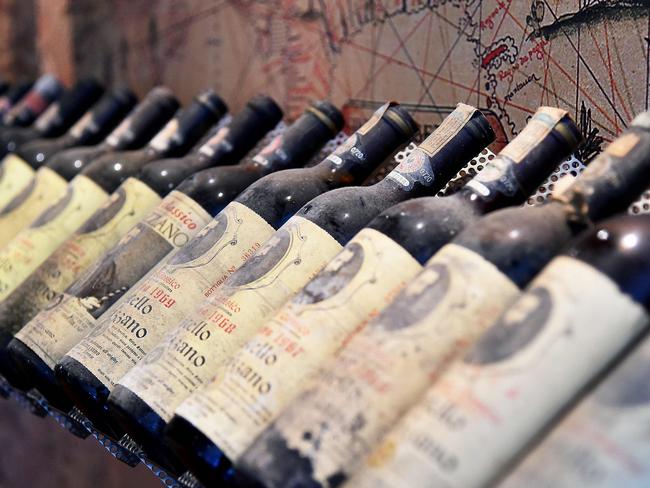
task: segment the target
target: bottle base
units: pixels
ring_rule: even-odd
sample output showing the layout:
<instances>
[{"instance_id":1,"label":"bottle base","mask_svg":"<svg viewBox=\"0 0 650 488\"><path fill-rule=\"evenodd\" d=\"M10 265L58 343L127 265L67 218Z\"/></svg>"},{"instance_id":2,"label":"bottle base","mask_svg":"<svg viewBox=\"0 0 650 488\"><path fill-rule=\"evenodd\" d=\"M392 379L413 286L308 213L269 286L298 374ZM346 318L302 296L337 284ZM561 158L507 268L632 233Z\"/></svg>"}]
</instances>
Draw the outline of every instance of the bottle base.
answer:
<instances>
[{"instance_id":1,"label":"bottle base","mask_svg":"<svg viewBox=\"0 0 650 488\"><path fill-rule=\"evenodd\" d=\"M18 339L14 338L9 344L7 348L9 359L12 363L16 371L23 379L31 381L34 388L40 392L50 405L63 412L68 412L74 405L70 399L64 392L55 377L54 372L35 352L24 343Z\"/></svg>"},{"instance_id":2,"label":"bottle base","mask_svg":"<svg viewBox=\"0 0 650 488\"><path fill-rule=\"evenodd\" d=\"M179 458L206 488L218 487L223 486L225 479L234 479L229 471L232 467L232 463L216 445L184 418L175 416L168 424L165 434L167 443Z\"/></svg>"},{"instance_id":3,"label":"bottle base","mask_svg":"<svg viewBox=\"0 0 650 488\"><path fill-rule=\"evenodd\" d=\"M164 432L167 423L137 395L127 388L121 385L116 385L108 399L108 410L111 421L118 428L123 430L138 443L145 454L151 461L172 474L179 476L188 470L185 466L165 443Z\"/></svg>"}]
</instances>

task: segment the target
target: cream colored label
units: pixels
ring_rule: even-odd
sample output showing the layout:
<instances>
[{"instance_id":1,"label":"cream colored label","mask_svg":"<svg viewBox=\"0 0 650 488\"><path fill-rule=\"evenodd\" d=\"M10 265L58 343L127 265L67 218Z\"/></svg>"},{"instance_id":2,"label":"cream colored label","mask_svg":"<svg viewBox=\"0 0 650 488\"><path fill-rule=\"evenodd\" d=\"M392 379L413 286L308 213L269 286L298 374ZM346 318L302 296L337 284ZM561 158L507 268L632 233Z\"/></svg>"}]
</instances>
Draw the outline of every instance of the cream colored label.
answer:
<instances>
[{"instance_id":1,"label":"cream colored label","mask_svg":"<svg viewBox=\"0 0 650 488\"><path fill-rule=\"evenodd\" d=\"M275 427L289 449L293 449L309 460L315 479L325 485L329 477L354 470L400 416L426 389L440 369L466 349L470 343L498 317L499 312L514 300L518 293L517 287L493 265L477 254L460 246L449 244L442 248L429 262L422 272L396 297L395 301L348 344L318 377L318 382L306 391L276 420ZM328 427L314 435L308 435L325 423Z\"/></svg>"},{"instance_id":2,"label":"cream colored label","mask_svg":"<svg viewBox=\"0 0 650 488\"><path fill-rule=\"evenodd\" d=\"M101 314L94 332L77 344L68 354L83 364L100 380L111 387L134 365L145 355L145 348L154 347L148 336L155 336L158 324L144 323L141 319L153 312L153 301L160 299L136 294L124 294L114 303L110 302L113 297L89 297L85 300L94 307L102 307L102 301L113 303ZM158 207L120 241L112 251L125 260L116 272L113 257L109 256L107 262L98 264L101 271L106 265L112 270L113 283L108 286L112 290L132 287L141 279L172 251L188 244L195 235L209 223L210 215L192 199L182 193L175 191L167 196ZM149 254L138 267L134 260L140 260L141 256L130 256L129 245L137 240L137 248L150 247ZM91 281L104 279L100 271ZM128 285L118 286L120 280ZM128 307L123 306L128 300ZM127 352L123 357L121 351Z\"/></svg>"},{"instance_id":3,"label":"cream colored label","mask_svg":"<svg viewBox=\"0 0 650 488\"><path fill-rule=\"evenodd\" d=\"M571 488L576 487L607 488L611 487L646 488L650 485L650 431L646 428L650 423L650 387L648 380L650 373L650 341L646 340L624 362L564 420L551 433L499 486L503 488L518 488L523 486L539 488Z\"/></svg>"},{"instance_id":4,"label":"cream colored label","mask_svg":"<svg viewBox=\"0 0 650 488\"><path fill-rule=\"evenodd\" d=\"M95 123L92 110L90 110L85 113L83 117L78 120L69 131L69 134L76 138L80 137L84 131L92 127L95 128L92 130L96 131L97 127Z\"/></svg>"},{"instance_id":5,"label":"cream colored label","mask_svg":"<svg viewBox=\"0 0 650 488\"><path fill-rule=\"evenodd\" d=\"M108 197L107 193L93 181L82 175L78 175L69 185L65 195L41 214L29 227L24 229L10 242L0 250L0 300L4 299L17 286L21 283L54 252L58 246L80 227L83 223Z\"/></svg>"},{"instance_id":6,"label":"cream colored label","mask_svg":"<svg viewBox=\"0 0 650 488\"><path fill-rule=\"evenodd\" d=\"M162 130L158 132L156 136L150 141L149 146L158 151L161 152L165 151L169 147L172 137L177 133L179 125L179 121L176 117L168 122Z\"/></svg>"},{"instance_id":7,"label":"cream colored label","mask_svg":"<svg viewBox=\"0 0 650 488\"><path fill-rule=\"evenodd\" d=\"M477 110L476 108L465 104L459 103L454 111L449 114L443 121L418 147L426 153L430 158L434 155L445 145L462 130Z\"/></svg>"},{"instance_id":8,"label":"cream colored label","mask_svg":"<svg viewBox=\"0 0 650 488\"><path fill-rule=\"evenodd\" d=\"M549 264L524 295L500 317L461 362L454 364L427 393L423 400L404 417L386 441L395 450L391 458L377 468L389 472L399 469L401 486L407 486L414 481L429 486L483 487L489 484L587 383L647 325L648 316L641 307L621 292L611 280L586 264L568 257L559 257Z\"/></svg>"},{"instance_id":9,"label":"cream colored label","mask_svg":"<svg viewBox=\"0 0 650 488\"><path fill-rule=\"evenodd\" d=\"M44 307L54 298L57 303L61 299L60 294L83 272L107 250L111 248L125 234L155 205L161 200L157 193L136 178L129 178L112 194L110 199L69 239L54 252L45 262L26 282L30 285L29 290L24 290L22 301L27 300L38 308ZM84 337L78 334L86 330L86 326L71 328L65 323L47 314L43 316L38 316L21 329L16 336L34 350L45 361L49 364L52 358L60 358L75 344ZM70 338L62 338L68 334Z\"/></svg>"},{"instance_id":10,"label":"cream colored label","mask_svg":"<svg viewBox=\"0 0 650 488\"><path fill-rule=\"evenodd\" d=\"M106 323L114 324L103 333L111 341L125 340L122 321L126 317L138 317L138 321L141 338L136 335L137 348L129 347L113 350L111 372L116 381L144 357L164 336L171 329L176 326L204 300L216 292L226 279L248 259L274 232L273 227L253 211L238 203L231 203L185 246L167 257L149 274L119 300L100 320L100 326Z\"/></svg>"},{"instance_id":11,"label":"cream colored label","mask_svg":"<svg viewBox=\"0 0 650 488\"><path fill-rule=\"evenodd\" d=\"M617 139L607 146L605 152L615 157L621 158L626 156L637 144L640 140L639 136L634 133L629 133L623 135Z\"/></svg>"},{"instance_id":12,"label":"cream colored label","mask_svg":"<svg viewBox=\"0 0 650 488\"><path fill-rule=\"evenodd\" d=\"M186 319L177 326L145 359L145 365L156 363L155 368L147 367L146 374L155 369L157 379L165 382L156 385L156 392L166 389L164 395L153 394L147 396L151 406L164 418L170 419L176 407L199 386L210 380L222 364L255 334L259 329L284 303L298 292L342 248L329 234L313 223L301 217L294 217L281 228L236 272L231 276L224 286L203 303ZM145 383L149 378L143 377L140 384ZM135 387L130 379L127 384ZM138 375L134 370L132 378Z\"/></svg>"},{"instance_id":13,"label":"cream colored label","mask_svg":"<svg viewBox=\"0 0 650 488\"><path fill-rule=\"evenodd\" d=\"M367 134L381 119L386 111L392 106L390 102L383 105L376 110L373 114L356 132L361 135Z\"/></svg>"},{"instance_id":14,"label":"cream colored label","mask_svg":"<svg viewBox=\"0 0 650 488\"><path fill-rule=\"evenodd\" d=\"M229 458L236 459L318 371L323 363L337 351L353 333L361 329L387 305L395 296L422 268L410 254L389 238L372 229L364 229L290 302L283 307L227 364L221 375L198 394L187 399L176 412L192 423L222 449Z\"/></svg>"},{"instance_id":15,"label":"cream colored label","mask_svg":"<svg viewBox=\"0 0 650 488\"><path fill-rule=\"evenodd\" d=\"M21 158L13 154L6 155L0 164L0 209L2 209L22 191L27 187L34 178L35 172L31 166Z\"/></svg>"},{"instance_id":16,"label":"cream colored label","mask_svg":"<svg viewBox=\"0 0 650 488\"><path fill-rule=\"evenodd\" d=\"M521 162L529 152L545 138L562 118L563 116L568 115L566 111L549 107L543 107L538 110L530 121L526 125L520 134L501 150L500 156L506 156L516 163Z\"/></svg>"},{"instance_id":17,"label":"cream colored label","mask_svg":"<svg viewBox=\"0 0 650 488\"><path fill-rule=\"evenodd\" d=\"M68 182L58 174L49 168L41 167L32 180L13 200L0 211L0 247L5 245L9 242L51 205L56 202L65 195Z\"/></svg>"},{"instance_id":18,"label":"cream colored label","mask_svg":"<svg viewBox=\"0 0 650 488\"><path fill-rule=\"evenodd\" d=\"M89 307L85 305L85 301L74 296L65 294L60 295L35 316L16 336L27 344L51 369L61 360L66 353L80 341L95 327L96 321L88 311Z\"/></svg>"}]
</instances>

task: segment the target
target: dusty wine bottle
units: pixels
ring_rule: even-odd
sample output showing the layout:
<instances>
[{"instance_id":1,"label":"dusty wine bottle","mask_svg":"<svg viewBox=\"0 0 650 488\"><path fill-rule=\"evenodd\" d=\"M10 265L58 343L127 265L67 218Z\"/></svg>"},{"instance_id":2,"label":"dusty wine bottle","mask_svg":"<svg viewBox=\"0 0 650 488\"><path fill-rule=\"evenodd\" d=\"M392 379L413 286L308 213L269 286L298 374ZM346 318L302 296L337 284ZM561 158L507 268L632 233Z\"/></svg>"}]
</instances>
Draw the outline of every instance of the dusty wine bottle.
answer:
<instances>
[{"instance_id":1,"label":"dusty wine bottle","mask_svg":"<svg viewBox=\"0 0 650 488\"><path fill-rule=\"evenodd\" d=\"M270 98L257 97L225 127L227 135L208 143L203 149L179 161L163 160L148 164L135 181L128 181L123 184L122 193L113 194L113 202L108 204L93 217L0 305L0 330L7 334L14 333L50 302L50 307L62 300L65 289L105 252L111 248L179 183L186 181L185 177L208 165L234 164L281 119L281 111ZM88 332L79 326L71 328L55 319L56 315L45 311L23 328L8 350L25 384L35 385L58 409L67 410L72 406L57 386L53 372L54 364ZM147 205L128 203L136 194L127 185L139 188L137 195L144 194L155 195ZM230 166L216 166L224 169Z\"/></svg>"},{"instance_id":2,"label":"dusty wine bottle","mask_svg":"<svg viewBox=\"0 0 650 488\"><path fill-rule=\"evenodd\" d=\"M9 127L26 127L32 124L48 107L51 103L60 97L64 89L63 85L53 75L45 74L38 79L29 90L3 117L3 124L5 127L0 132L4 132Z\"/></svg>"},{"instance_id":3,"label":"dusty wine bottle","mask_svg":"<svg viewBox=\"0 0 650 488\"><path fill-rule=\"evenodd\" d=\"M79 83L69 90L57 101L51 104L47 110L41 114L36 122L31 127L6 127L0 131L0 154L3 158L0 164L2 169L0 176L0 208L5 206L24 189L31 183L34 175L34 168L27 162L12 153L22 144L40 138L47 138L59 136L70 128L77 120L101 95L103 88L92 80L86 80ZM33 90L25 98L31 97L33 92L38 93L38 82ZM52 79L53 83L59 83Z\"/></svg>"},{"instance_id":4,"label":"dusty wine bottle","mask_svg":"<svg viewBox=\"0 0 650 488\"><path fill-rule=\"evenodd\" d=\"M650 393L647 379L650 374L650 340L644 339L616 369L604 378L598 387L587 395L551 432L498 486L502 488L518 488L522 486L533 488L569 488L580 486L599 488L622 486L629 488L646 488L650 479L650 447L647 430L639 427L648 425L650 417ZM650 294L646 290L646 303Z\"/></svg>"},{"instance_id":5,"label":"dusty wine bottle","mask_svg":"<svg viewBox=\"0 0 650 488\"><path fill-rule=\"evenodd\" d=\"M350 486L444 486L468 488L491 486L499 475L516 457L590 382L647 329L650 309L650 216L621 216L602 223L578 238L564 253L553 260L531 284L527 291L502 315L461 360L451 365L426 393L424 397L396 426L376 456L377 466L363 472ZM423 452L430 445L439 455L433 460ZM643 149L647 152L647 140Z\"/></svg>"},{"instance_id":6,"label":"dusty wine bottle","mask_svg":"<svg viewBox=\"0 0 650 488\"><path fill-rule=\"evenodd\" d=\"M159 356L153 361L148 360L134 368L119 383L111 395L109 406L114 412L112 416L123 424L127 431L151 450L162 442L163 429L177 406L192 392L191 388L181 389L178 385L165 382L170 374L174 375L179 372L168 364L176 362L177 354L162 353L164 357ZM461 104L446 120L435 133L428 137L412 157L397 168L391 177L404 187L424 186L432 193L440 189L458 169L487 145L494 138L488 122L475 108ZM204 283L203 288L193 290L194 302L190 304L195 307L199 302L199 298L214 293L220 283L226 282L226 277L236 269L238 256L234 255L229 261L222 261L219 267L210 266L212 281ZM169 314L165 314L162 321L170 325L176 325L192 308L181 308L181 313L175 312L172 319L168 319ZM186 286L171 265L165 271L165 276ZM237 234L223 235L227 237L219 247L212 247L220 252L215 257L220 256L225 243ZM202 259L211 263L213 255L201 255ZM198 269L200 274L207 267L203 266Z\"/></svg>"},{"instance_id":7,"label":"dusty wine bottle","mask_svg":"<svg viewBox=\"0 0 650 488\"><path fill-rule=\"evenodd\" d=\"M414 128L409 116L399 106L387 104L378 111L371 120L336 151L315 167L290 169L265 176L251 185L223 210L228 215L234 215L239 221L238 240L234 243L241 259L247 259L252 244L270 235L306 202L314 196L336 187L362 180L372 168L389 155L399 145L412 136ZM87 358L88 349L95 340L104 341L109 336L100 330L73 348L57 367L57 372L62 372L60 379L63 383L69 382L69 374L64 375L66 370L72 371L78 364L87 371L86 385L89 378L96 378L87 368L97 371L94 365L104 364L104 356ZM103 381L91 380L102 385L101 397L97 396L87 401L86 410L95 405L95 410L103 414L106 407L106 397L118 378L100 375ZM117 332L109 323L107 330ZM212 226L219 225L216 218ZM339 121L341 115L336 112Z\"/></svg>"},{"instance_id":8,"label":"dusty wine bottle","mask_svg":"<svg viewBox=\"0 0 650 488\"><path fill-rule=\"evenodd\" d=\"M29 164L35 172L33 180L0 211L0 227L2 231L0 238L0 247L5 245L47 208L65 194L68 181L45 163L49 156L58 151L74 145L95 144L105 137L135 104L135 98L128 90L106 95L93 110L91 110L66 134L57 138L39 139L24 144L12 155Z\"/></svg>"},{"instance_id":9,"label":"dusty wine bottle","mask_svg":"<svg viewBox=\"0 0 650 488\"><path fill-rule=\"evenodd\" d=\"M47 108L30 127L5 128L0 134L0 156L4 157L9 153L16 151L23 144L34 139L57 137L64 134L102 95L104 90L100 84L91 78L77 82L71 89L64 92L59 99L50 104Z\"/></svg>"},{"instance_id":10,"label":"dusty wine bottle","mask_svg":"<svg viewBox=\"0 0 650 488\"><path fill-rule=\"evenodd\" d=\"M219 97L210 90L199 95L194 103L171 121L144 149L107 155L97 159L70 182L64 195L36 218L28 227L24 229L0 251L0 300L3 300L39 266L46 260L53 251L86 221L108 198L110 194L127 178L135 174L146 164L154 160L166 157L183 155L209 127L225 113L225 106Z\"/></svg>"},{"instance_id":11,"label":"dusty wine bottle","mask_svg":"<svg viewBox=\"0 0 650 488\"><path fill-rule=\"evenodd\" d=\"M8 90L0 97L0 127L4 126L3 118L8 111L27 94L32 87L33 83L29 81L20 81L10 86Z\"/></svg>"},{"instance_id":12,"label":"dusty wine bottle","mask_svg":"<svg viewBox=\"0 0 650 488\"><path fill-rule=\"evenodd\" d=\"M300 385L318 370L319 364L341 347L349 334L360 331L421 268L421 264L465 225L489 210L523 201L570 151L574 147L551 133L554 126L573 126L563 112L539 113L542 122L535 121L511 145L526 148L527 152L518 163L498 156L464 188L452 196L443 198L420 198L394 206L374 220L351 241L342 252L237 353L209 387L190 398L180 407L167 432L185 460L205 481L215 474L216 469L227 467L227 458L237 458L256 436L300 390ZM246 379L239 372L248 368L263 377L272 391L256 396L253 385L245 386ZM230 411L223 423L223 432L216 433L207 419L213 415L220 420L226 411ZM236 391L247 391L240 398L227 392L229 384ZM234 410L221 409L228 395ZM476 191L478 181L490 190ZM270 364L262 364L267 354L274 359ZM291 347L276 346L286 342L291 336ZM281 371L291 371L289 382Z\"/></svg>"},{"instance_id":13,"label":"dusty wine bottle","mask_svg":"<svg viewBox=\"0 0 650 488\"><path fill-rule=\"evenodd\" d=\"M294 444L296 433L307 429L335 404L343 403L351 388L359 389L359 399L330 424L331 429L316 455L305 454L309 443L305 438L287 465L304 461L303 477L310 478L307 467L328 463L328 469L322 475L329 476L336 472L337 484L341 484L367 453L367 447L376 443L394 420L425 391L431 380L449 361L463 352L499 315L548 261L554 257L572 236L591 221L607 216L630 203L650 183L649 156L623 139L619 144L613 144L568 189L561 200L537 207L506 209L491 213L467 229L430 259L424 269L366 329L352 339L319 378L318 386L303 393L256 442L242 460L253 471L279 479L287 475L283 468L273 470L261 454L275 442ZM629 131L643 150L650 136L643 118L635 119ZM364 445L352 442L353 417L361 412L364 416L364 426L353 434L355 439L364 439ZM520 157L516 148L505 147L505 156L515 160ZM563 137L575 142L578 133L562 130ZM342 375L347 377L346 384L338 383ZM288 426L291 417L296 428ZM372 370L372 381L365 375ZM332 441L338 439L335 452ZM621 150L627 144L628 153Z\"/></svg>"}]
</instances>

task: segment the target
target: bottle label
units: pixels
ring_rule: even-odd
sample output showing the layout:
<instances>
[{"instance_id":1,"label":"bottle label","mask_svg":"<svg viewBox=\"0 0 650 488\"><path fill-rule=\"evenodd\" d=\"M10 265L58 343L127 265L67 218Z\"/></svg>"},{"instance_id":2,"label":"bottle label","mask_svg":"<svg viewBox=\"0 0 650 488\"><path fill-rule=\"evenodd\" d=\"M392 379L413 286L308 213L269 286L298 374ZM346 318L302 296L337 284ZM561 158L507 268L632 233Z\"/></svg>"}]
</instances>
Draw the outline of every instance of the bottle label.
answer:
<instances>
[{"instance_id":1,"label":"bottle label","mask_svg":"<svg viewBox=\"0 0 650 488\"><path fill-rule=\"evenodd\" d=\"M263 166L269 166L269 158L276 159L280 161L285 162L289 159L289 155L282 149L282 144L284 140L284 134L279 134L274 137L270 143L268 144L253 157L253 161Z\"/></svg>"},{"instance_id":2,"label":"bottle label","mask_svg":"<svg viewBox=\"0 0 650 488\"><path fill-rule=\"evenodd\" d=\"M642 488L649 485L650 477L650 446L647 429L639 427L650 425L650 392L647 379L650 372L650 341L646 340L611 375L555 428L552 432L515 470L500 486L514 488L529 485L546 488L571 488L577 486L600 488L619 486Z\"/></svg>"},{"instance_id":3,"label":"bottle label","mask_svg":"<svg viewBox=\"0 0 650 488\"><path fill-rule=\"evenodd\" d=\"M95 122L92 111L87 111L73 126L68 133L75 138L80 138L84 132L89 131L93 132L93 133L98 131L98 128Z\"/></svg>"},{"instance_id":4,"label":"bottle label","mask_svg":"<svg viewBox=\"0 0 650 488\"><path fill-rule=\"evenodd\" d=\"M55 119L59 116L60 108L60 103L55 102L50 105L37 119L34 124L35 128L39 131L43 132L47 130Z\"/></svg>"},{"instance_id":5,"label":"bottle label","mask_svg":"<svg viewBox=\"0 0 650 488\"><path fill-rule=\"evenodd\" d=\"M448 244L432 258L424 269L398 296L395 301L350 342L318 377L314 387L307 390L276 420L275 427L287 449L294 450L310 462L315 479L324 484L329 477L341 472L348 473L365 457L406 409L423 393L443 367L465 350L468 345L498 317L499 312L512 302L518 293L518 288L492 264L479 255L461 246ZM327 429L315 433L314 428L327 423Z\"/></svg>"},{"instance_id":6,"label":"bottle label","mask_svg":"<svg viewBox=\"0 0 650 488\"><path fill-rule=\"evenodd\" d=\"M538 145L547 136L566 113L566 112L558 109L547 107L541 107L517 137L502 149L498 156L505 156L517 164L522 161L534 147Z\"/></svg>"},{"instance_id":7,"label":"bottle label","mask_svg":"<svg viewBox=\"0 0 650 488\"><path fill-rule=\"evenodd\" d=\"M366 228L356 235L332 261L249 341L228 362L214 381L183 403L176 413L181 415L219 446L230 459L236 460L264 428L268 426L297 393L344 344L352 334L359 331L389 303L395 296L422 268L412 256L394 241L377 231Z\"/></svg>"},{"instance_id":8,"label":"bottle label","mask_svg":"<svg viewBox=\"0 0 650 488\"><path fill-rule=\"evenodd\" d=\"M5 245L17 236L19 232L25 228L54 202L65 196L68 185L66 180L48 167L41 167L37 171L31 182L11 201L0 211L0 247Z\"/></svg>"},{"instance_id":9,"label":"bottle label","mask_svg":"<svg viewBox=\"0 0 650 488\"><path fill-rule=\"evenodd\" d=\"M132 120L132 116L127 116L108 136L105 142L110 146L114 148L118 147L123 141L128 141L133 140L134 136L131 125Z\"/></svg>"},{"instance_id":10,"label":"bottle label","mask_svg":"<svg viewBox=\"0 0 650 488\"><path fill-rule=\"evenodd\" d=\"M159 152L165 152L169 147L171 143L172 138L178 133L179 123L178 119L174 118L168 122L162 130L150 141L149 146L150 147Z\"/></svg>"},{"instance_id":11,"label":"bottle label","mask_svg":"<svg viewBox=\"0 0 650 488\"><path fill-rule=\"evenodd\" d=\"M145 184L134 178L129 178L111 196L108 202L100 209L69 239L52 254L45 262L21 287L21 298L23 305L15 310L16 316L12 323L25 324L33 312L44 308L53 301L57 303L62 301L62 292L136 224L144 217L145 213L159 203L160 197ZM74 328L72 333L61 320L54 320L55 314L46 314L37 316L17 333L17 337L30 347L51 367L73 346L83 338ZM29 315L25 317L18 316L21 312Z\"/></svg>"},{"instance_id":12,"label":"bottle label","mask_svg":"<svg viewBox=\"0 0 650 488\"><path fill-rule=\"evenodd\" d=\"M0 165L0 209L2 209L22 191L30 184L34 177L35 173L34 169L26 162L21 158L13 154L10 154L4 157Z\"/></svg>"},{"instance_id":13,"label":"bottle label","mask_svg":"<svg viewBox=\"0 0 650 488\"><path fill-rule=\"evenodd\" d=\"M228 151L232 150L232 146L226 138L230 132L230 128L226 126L219 129L215 135L210 138L207 142L200 147L199 153L207 157L212 157L216 152L217 148L221 145L228 145Z\"/></svg>"},{"instance_id":14,"label":"bottle label","mask_svg":"<svg viewBox=\"0 0 650 488\"><path fill-rule=\"evenodd\" d=\"M153 369L149 365L156 362L156 376L164 381L165 396L150 395L146 397L151 401L150 406L164 418L170 419L176 407L199 386L210 380L219 367L251 337L279 307L300 290L341 248L340 244L316 224L295 215L271 237L237 272L233 274L222 288L205 301L186 319L181 322L145 359L147 372ZM126 384L136 387L130 381Z\"/></svg>"},{"instance_id":15,"label":"bottle label","mask_svg":"<svg viewBox=\"0 0 650 488\"><path fill-rule=\"evenodd\" d=\"M173 191L125 236L68 291L80 298L90 314L97 319L113 306L127 291L156 266L166 255L190 242L191 238L210 222L211 216L196 202L181 192ZM107 386L113 386L118 379L111 374L112 352L117 347L113 344L107 349L102 345L111 334L118 331L121 338L120 347L138 349L140 341L150 332L140 322L141 317L148 315L153 309L150 301L143 299L133 315L123 314L118 317L109 314L101 327L96 327L92 334L78 344L67 354L83 364Z\"/></svg>"},{"instance_id":16,"label":"bottle label","mask_svg":"<svg viewBox=\"0 0 650 488\"><path fill-rule=\"evenodd\" d=\"M91 179L79 174L68 186L65 195L47 209L28 227L24 229L0 251L0 301L4 299L37 268L75 231L81 226L108 197L107 193Z\"/></svg>"},{"instance_id":17,"label":"bottle label","mask_svg":"<svg viewBox=\"0 0 650 488\"><path fill-rule=\"evenodd\" d=\"M390 462L391 469L411 459L409 476L421 483L457 486L482 486L488 484L619 352L644 329L648 321L647 313L627 296L607 277L587 264L573 258L561 256L551 262L514 305L503 314L463 359L452 366L427 393L423 400L403 420L389 441L397 449ZM431 441L443 462L427 459L422 447Z\"/></svg>"},{"instance_id":18,"label":"bottle label","mask_svg":"<svg viewBox=\"0 0 650 488\"><path fill-rule=\"evenodd\" d=\"M156 268L120 299L98 322L98 327L106 326L101 335L94 340L96 344L112 343L117 344L127 343L127 347L112 349L110 373L113 381L117 381L159 343L167 332L178 324L204 300L215 293L228 277L232 274L274 233L274 229L252 210L236 202L232 202L211 222L200 231L187 245L163 259ZM124 317L137 318L139 333L132 335L124 326ZM108 365L102 369L108 375Z\"/></svg>"},{"instance_id":19,"label":"bottle label","mask_svg":"<svg viewBox=\"0 0 650 488\"><path fill-rule=\"evenodd\" d=\"M379 122L385 113L390 107L392 103L386 103L377 109L373 114L356 132L361 135L365 135Z\"/></svg>"}]
</instances>

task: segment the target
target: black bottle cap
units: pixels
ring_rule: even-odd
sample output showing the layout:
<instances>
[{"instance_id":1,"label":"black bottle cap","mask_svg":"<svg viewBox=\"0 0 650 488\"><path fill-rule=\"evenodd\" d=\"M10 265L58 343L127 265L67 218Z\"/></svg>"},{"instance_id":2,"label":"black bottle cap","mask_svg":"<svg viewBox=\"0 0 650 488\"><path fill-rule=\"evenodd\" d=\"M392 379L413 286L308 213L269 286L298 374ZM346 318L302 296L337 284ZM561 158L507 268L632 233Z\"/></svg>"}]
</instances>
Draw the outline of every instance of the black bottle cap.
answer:
<instances>
[{"instance_id":1,"label":"black bottle cap","mask_svg":"<svg viewBox=\"0 0 650 488\"><path fill-rule=\"evenodd\" d=\"M224 101L212 90L205 90L199 94L196 98L197 101L207 107L220 119L228 112L228 107Z\"/></svg>"},{"instance_id":2,"label":"black bottle cap","mask_svg":"<svg viewBox=\"0 0 650 488\"><path fill-rule=\"evenodd\" d=\"M332 135L336 135L343 127L345 122L342 114L338 108L326 101L317 101L319 102L314 102L306 109L315 115L332 131Z\"/></svg>"},{"instance_id":3,"label":"black bottle cap","mask_svg":"<svg viewBox=\"0 0 650 488\"><path fill-rule=\"evenodd\" d=\"M171 89L165 86L156 86L146 96L143 102L145 101L154 103L162 109L166 113L174 113L181 106Z\"/></svg>"},{"instance_id":4,"label":"black bottle cap","mask_svg":"<svg viewBox=\"0 0 650 488\"><path fill-rule=\"evenodd\" d=\"M278 123L283 117L283 111L275 101L274 99L266 95L261 94L253 97L247 102L247 106L260 113L264 116L272 120L277 120Z\"/></svg>"},{"instance_id":5,"label":"black bottle cap","mask_svg":"<svg viewBox=\"0 0 650 488\"><path fill-rule=\"evenodd\" d=\"M128 88L124 87L115 89L110 92L111 97L119 103L128 106L134 106L138 101L138 97Z\"/></svg>"}]
</instances>

